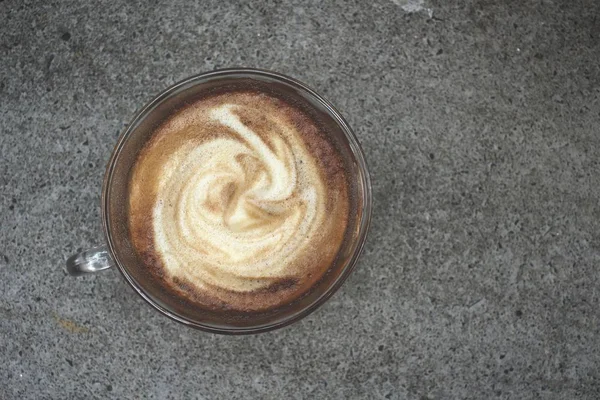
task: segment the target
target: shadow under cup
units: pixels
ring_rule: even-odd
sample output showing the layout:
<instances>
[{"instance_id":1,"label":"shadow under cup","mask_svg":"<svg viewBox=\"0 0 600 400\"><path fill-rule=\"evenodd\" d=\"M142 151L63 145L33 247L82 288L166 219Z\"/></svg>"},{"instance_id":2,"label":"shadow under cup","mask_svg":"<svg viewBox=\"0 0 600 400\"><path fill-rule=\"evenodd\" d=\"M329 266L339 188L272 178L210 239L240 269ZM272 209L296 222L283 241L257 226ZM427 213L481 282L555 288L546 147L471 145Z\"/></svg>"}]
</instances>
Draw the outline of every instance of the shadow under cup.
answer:
<instances>
[{"instance_id":1,"label":"shadow under cup","mask_svg":"<svg viewBox=\"0 0 600 400\"><path fill-rule=\"evenodd\" d=\"M217 71L192 77L169 88L143 108L121 136L107 167L102 194L102 213L104 230L110 252L118 268L132 287L155 308L173 319L193 327L216 333L254 333L274 329L291 323L309 314L331 296L339 287L350 273L363 246L368 228L371 210L371 187L363 155L358 143L348 125L333 107L316 93L299 82L275 73L257 70L237 69ZM347 172L350 203L350 212L347 229L340 249L333 263L318 282L306 293L291 303L281 307L261 312L212 311L201 307L192 300L176 294L167 287L157 274L145 265L131 243L128 226L128 185L131 171L139 152L148 140L156 127L178 110L203 97L234 89L258 89L291 102L306 113L326 132L331 134L330 140L342 154Z\"/></svg>"}]
</instances>

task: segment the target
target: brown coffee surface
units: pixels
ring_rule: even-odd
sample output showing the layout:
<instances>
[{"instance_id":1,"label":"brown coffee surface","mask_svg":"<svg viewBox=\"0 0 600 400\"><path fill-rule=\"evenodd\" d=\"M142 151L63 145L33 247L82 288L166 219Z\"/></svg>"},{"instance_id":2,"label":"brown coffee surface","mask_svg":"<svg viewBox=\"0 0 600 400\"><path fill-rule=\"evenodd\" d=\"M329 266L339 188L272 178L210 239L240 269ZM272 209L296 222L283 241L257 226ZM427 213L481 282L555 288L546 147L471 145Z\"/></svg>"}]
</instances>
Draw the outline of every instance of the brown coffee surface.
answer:
<instances>
[{"instance_id":1,"label":"brown coffee surface","mask_svg":"<svg viewBox=\"0 0 600 400\"><path fill-rule=\"evenodd\" d=\"M128 211L130 239L135 249L150 271L163 281L166 288L205 308L255 312L285 305L308 291L332 264L342 243L348 222L349 205L347 175L341 154L320 125L292 102L260 90L231 90L202 98L178 110L157 127L139 155L130 176Z\"/></svg>"}]
</instances>

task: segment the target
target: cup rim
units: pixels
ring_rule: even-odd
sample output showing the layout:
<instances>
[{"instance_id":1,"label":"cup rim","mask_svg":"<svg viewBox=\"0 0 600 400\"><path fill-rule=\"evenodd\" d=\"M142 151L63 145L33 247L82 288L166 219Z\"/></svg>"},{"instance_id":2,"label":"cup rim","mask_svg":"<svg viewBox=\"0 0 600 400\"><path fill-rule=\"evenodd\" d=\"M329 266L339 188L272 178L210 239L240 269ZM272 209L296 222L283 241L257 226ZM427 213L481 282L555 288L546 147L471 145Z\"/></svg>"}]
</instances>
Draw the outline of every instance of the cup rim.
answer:
<instances>
[{"instance_id":1,"label":"cup rim","mask_svg":"<svg viewBox=\"0 0 600 400\"><path fill-rule=\"evenodd\" d=\"M270 331L287 326L309 315L326 302L342 285L354 269L359 258L364 248L371 221L372 211L372 189L370 175L363 151L352 129L333 104L304 83L283 74L267 70L254 68L225 68L193 75L170 86L161 92L137 111L131 121L120 135L109 159L104 176L101 199L101 218L105 238L109 252L117 268L134 291L156 310L173 320L193 328L212 333L233 335L250 334ZM200 83L209 78L218 78L241 74L271 78L306 92L322 105L339 126L347 138L354 158L361 172L361 178L364 191L362 200L363 206L363 211L359 225L359 232L354 252L332 284L319 296L312 303L286 318L266 324L250 327L229 327L215 326L188 319L160 305L131 277L126 268L121 263L116 255L110 231L110 222L108 212L110 187L116 162L130 135L144 118L158 105L183 86Z\"/></svg>"}]
</instances>

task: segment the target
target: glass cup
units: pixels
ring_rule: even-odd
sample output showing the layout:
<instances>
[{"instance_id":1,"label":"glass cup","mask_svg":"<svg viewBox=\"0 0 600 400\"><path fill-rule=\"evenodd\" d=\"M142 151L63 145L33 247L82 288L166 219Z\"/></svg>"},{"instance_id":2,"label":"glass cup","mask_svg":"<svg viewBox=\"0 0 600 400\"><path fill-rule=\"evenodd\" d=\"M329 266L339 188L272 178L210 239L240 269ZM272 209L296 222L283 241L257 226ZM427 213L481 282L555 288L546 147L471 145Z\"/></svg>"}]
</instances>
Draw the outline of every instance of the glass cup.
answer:
<instances>
[{"instance_id":1,"label":"glass cup","mask_svg":"<svg viewBox=\"0 0 600 400\"><path fill-rule=\"evenodd\" d=\"M101 197L101 215L106 245L78 253L67 260L67 272L76 276L116 267L134 290L155 309L174 320L191 327L214 333L229 334L246 334L268 331L285 326L302 318L314 311L336 292L352 271L363 248L370 222L372 206L372 196L370 179L362 150L349 125L331 103L302 83L278 73L255 69L238 68L220 70L197 75L181 81L162 92L139 111L119 138L106 168ZM238 83L249 84L263 87L292 95L299 99L299 106L326 127L332 141L341 149L349 176L350 214L344 240L336 257L321 279L299 298L284 306L258 313L217 312L201 308L181 296L176 296L164 289L139 258L130 240L128 232L128 188L129 174L141 149L150 137L154 128L179 108L207 91Z\"/></svg>"}]
</instances>

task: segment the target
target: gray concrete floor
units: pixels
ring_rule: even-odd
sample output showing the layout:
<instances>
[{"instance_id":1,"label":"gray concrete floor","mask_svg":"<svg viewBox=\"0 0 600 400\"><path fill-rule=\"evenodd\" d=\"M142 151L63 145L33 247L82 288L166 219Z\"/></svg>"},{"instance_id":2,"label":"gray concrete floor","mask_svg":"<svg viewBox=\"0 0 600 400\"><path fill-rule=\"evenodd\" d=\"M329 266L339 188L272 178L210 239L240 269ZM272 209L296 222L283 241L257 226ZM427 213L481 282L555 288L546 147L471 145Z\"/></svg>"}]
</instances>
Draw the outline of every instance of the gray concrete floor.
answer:
<instances>
[{"instance_id":1,"label":"gray concrete floor","mask_svg":"<svg viewBox=\"0 0 600 400\"><path fill-rule=\"evenodd\" d=\"M418 1L394 0L237 2L227 1L38 1L2 0L0 12L0 399L211 398L526 399L600 399L600 135L600 2L571 0L501 1ZM343 111L362 143L372 171L375 205L372 231L358 269L341 290L317 313L283 330L251 337L223 337L190 330L159 315L134 294L116 271L77 279L65 275L64 260L79 248L100 244L99 199L103 169L117 136L139 106L168 85L195 73L227 66L253 66L284 72L317 88Z\"/></svg>"}]
</instances>

